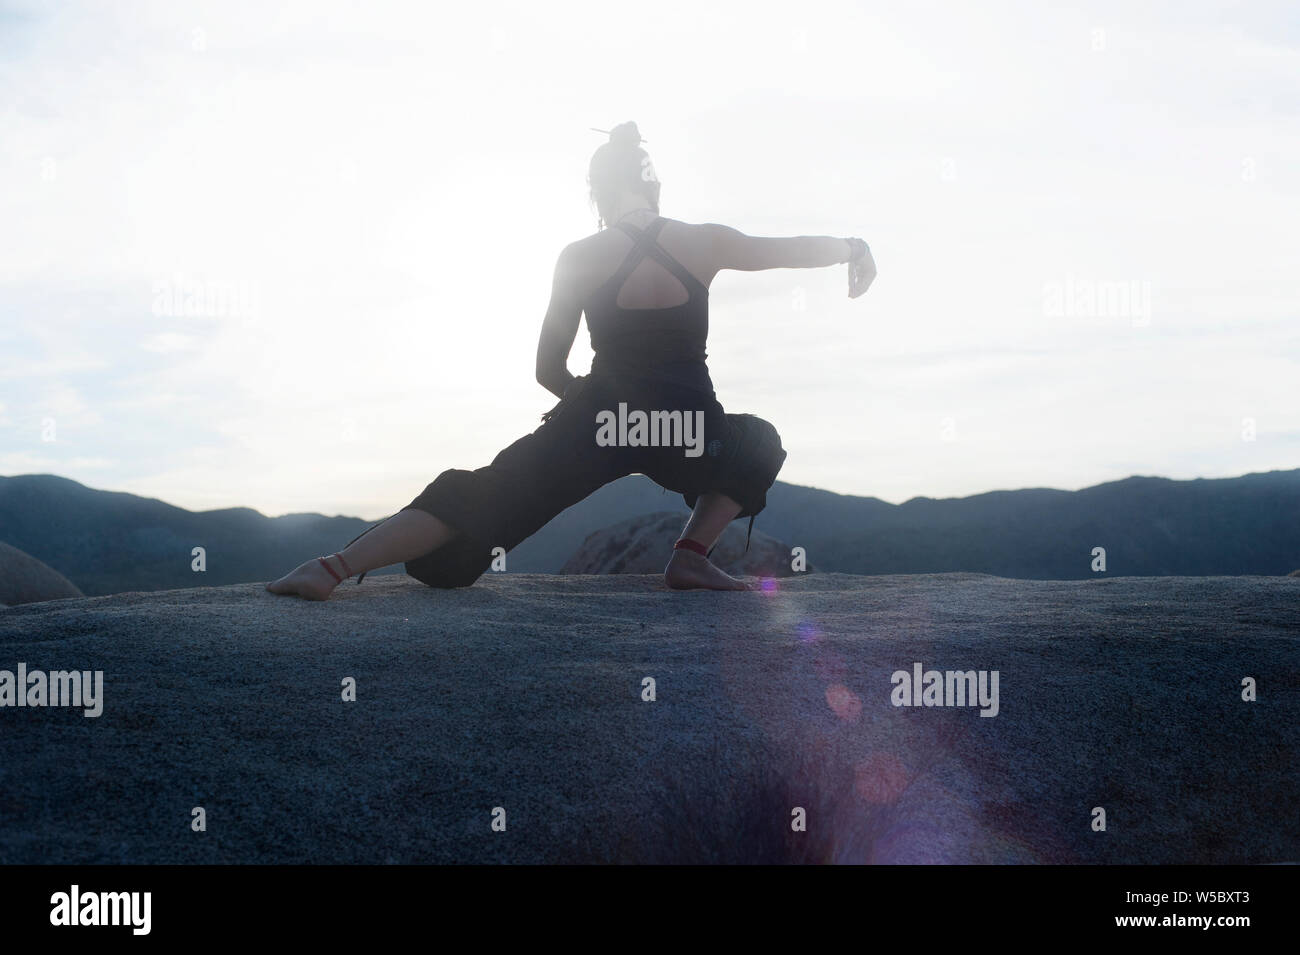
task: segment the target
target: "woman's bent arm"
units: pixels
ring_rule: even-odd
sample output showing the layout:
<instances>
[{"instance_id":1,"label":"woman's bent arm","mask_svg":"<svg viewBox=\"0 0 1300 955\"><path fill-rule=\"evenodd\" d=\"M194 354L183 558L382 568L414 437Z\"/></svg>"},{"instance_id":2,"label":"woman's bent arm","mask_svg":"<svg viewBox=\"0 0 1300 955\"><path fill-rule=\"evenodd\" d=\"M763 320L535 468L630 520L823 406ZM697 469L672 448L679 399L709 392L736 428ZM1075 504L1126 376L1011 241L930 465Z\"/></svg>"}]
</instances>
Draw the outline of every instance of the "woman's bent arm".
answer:
<instances>
[{"instance_id":1,"label":"woman's bent arm","mask_svg":"<svg viewBox=\"0 0 1300 955\"><path fill-rule=\"evenodd\" d=\"M750 236L728 226L716 224L705 224L717 269L754 271L778 268L817 268L848 262L852 250L847 239L827 236L765 237Z\"/></svg>"},{"instance_id":2,"label":"woman's bent arm","mask_svg":"<svg viewBox=\"0 0 1300 955\"><path fill-rule=\"evenodd\" d=\"M581 319L582 309L577 293L578 281L576 266L571 245L560 254L555 270L551 298L540 335L536 359L536 379L544 388L561 398L574 377L567 369L567 360Z\"/></svg>"}]
</instances>

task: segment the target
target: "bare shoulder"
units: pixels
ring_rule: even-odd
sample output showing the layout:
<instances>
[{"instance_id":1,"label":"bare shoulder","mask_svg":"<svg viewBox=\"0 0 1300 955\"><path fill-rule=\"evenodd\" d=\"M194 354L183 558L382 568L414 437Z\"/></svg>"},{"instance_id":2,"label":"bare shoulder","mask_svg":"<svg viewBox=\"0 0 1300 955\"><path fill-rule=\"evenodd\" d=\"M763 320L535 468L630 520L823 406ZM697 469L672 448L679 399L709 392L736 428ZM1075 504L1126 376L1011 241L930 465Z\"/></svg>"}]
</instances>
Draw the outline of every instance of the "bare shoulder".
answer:
<instances>
[{"instance_id":1,"label":"bare shoulder","mask_svg":"<svg viewBox=\"0 0 1300 955\"><path fill-rule=\"evenodd\" d=\"M725 267L729 249L746 238L745 234L730 226L714 222L683 223L687 240L695 250L695 254L715 272Z\"/></svg>"},{"instance_id":2,"label":"bare shoulder","mask_svg":"<svg viewBox=\"0 0 1300 955\"><path fill-rule=\"evenodd\" d=\"M665 231L671 230L689 241L702 242L711 242L728 233L740 234L731 227L712 222L692 223L674 219L668 219Z\"/></svg>"},{"instance_id":3,"label":"bare shoulder","mask_svg":"<svg viewBox=\"0 0 1300 955\"><path fill-rule=\"evenodd\" d=\"M561 249L556 259L555 274L557 281L565 281L571 283L580 282L584 273L590 270L591 256L588 247L584 245L586 239L581 239L569 243Z\"/></svg>"},{"instance_id":4,"label":"bare shoulder","mask_svg":"<svg viewBox=\"0 0 1300 955\"><path fill-rule=\"evenodd\" d=\"M715 223L691 223L669 218L660 236L660 244L707 287L720 268L721 258L718 253L721 238L729 228Z\"/></svg>"}]
</instances>

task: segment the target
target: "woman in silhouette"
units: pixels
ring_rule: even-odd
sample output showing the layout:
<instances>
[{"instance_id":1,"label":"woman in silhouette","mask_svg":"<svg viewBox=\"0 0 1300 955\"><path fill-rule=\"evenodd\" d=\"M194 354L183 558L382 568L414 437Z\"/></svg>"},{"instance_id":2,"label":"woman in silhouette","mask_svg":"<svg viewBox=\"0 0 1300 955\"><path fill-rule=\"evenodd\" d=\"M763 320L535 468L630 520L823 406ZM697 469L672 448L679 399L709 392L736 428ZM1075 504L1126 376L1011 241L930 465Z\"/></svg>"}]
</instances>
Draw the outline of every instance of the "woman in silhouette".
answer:
<instances>
[{"instance_id":1,"label":"woman in silhouette","mask_svg":"<svg viewBox=\"0 0 1300 955\"><path fill-rule=\"evenodd\" d=\"M642 472L667 489L681 494L692 511L663 572L669 588L748 589L709 561L707 554L730 521L759 513L786 456L774 427L753 415L726 414L715 396L706 363L709 285L718 271L824 267L853 260L870 277L875 270L862 239L818 236L752 237L724 225L688 223L659 216L659 184L635 123L617 126L592 157L587 181L599 216L599 231L565 246L559 257L537 351L536 380L560 399L537 430L508 446L486 468L443 471L414 501L331 556L312 559L266 587L269 591L323 601L344 578L403 561L409 575L437 588L469 586L490 567L493 556L510 550L565 509L619 476ZM584 311L595 356L589 374L575 378L566 368L568 356Z\"/></svg>"}]
</instances>

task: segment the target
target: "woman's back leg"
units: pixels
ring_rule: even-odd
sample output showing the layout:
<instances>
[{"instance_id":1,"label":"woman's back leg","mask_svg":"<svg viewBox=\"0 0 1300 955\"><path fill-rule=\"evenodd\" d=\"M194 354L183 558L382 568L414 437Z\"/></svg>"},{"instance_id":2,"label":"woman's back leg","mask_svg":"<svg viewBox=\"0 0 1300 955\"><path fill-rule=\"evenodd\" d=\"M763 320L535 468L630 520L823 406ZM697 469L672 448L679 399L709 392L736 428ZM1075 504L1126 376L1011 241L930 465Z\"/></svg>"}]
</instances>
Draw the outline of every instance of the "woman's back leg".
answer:
<instances>
[{"instance_id":1,"label":"woman's back leg","mask_svg":"<svg viewBox=\"0 0 1300 955\"><path fill-rule=\"evenodd\" d=\"M691 515L679 539L692 541L704 548L705 554L683 548L675 548L664 571L665 584L674 589L750 590L746 583L727 574L711 562L706 555L730 522L741 513L742 505L722 492L708 492L698 497Z\"/></svg>"}]
</instances>

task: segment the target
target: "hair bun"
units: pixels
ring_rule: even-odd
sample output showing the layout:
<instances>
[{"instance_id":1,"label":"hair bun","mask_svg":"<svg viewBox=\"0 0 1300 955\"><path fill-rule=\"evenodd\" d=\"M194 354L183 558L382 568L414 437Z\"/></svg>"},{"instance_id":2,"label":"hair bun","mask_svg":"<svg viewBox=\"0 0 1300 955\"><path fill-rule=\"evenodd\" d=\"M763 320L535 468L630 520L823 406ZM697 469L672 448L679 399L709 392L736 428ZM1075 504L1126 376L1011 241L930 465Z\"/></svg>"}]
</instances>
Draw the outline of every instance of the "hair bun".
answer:
<instances>
[{"instance_id":1,"label":"hair bun","mask_svg":"<svg viewBox=\"0 0 1300 955\"><path fill-rule=\"evenodd\" d=\"M636 123L629 121L616 126L609 132L609 141L613 144L635 148L643 141Z\"/></svg>"}]
</instances>

